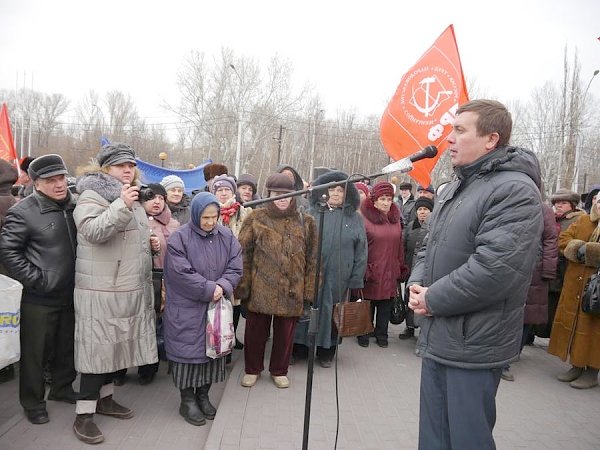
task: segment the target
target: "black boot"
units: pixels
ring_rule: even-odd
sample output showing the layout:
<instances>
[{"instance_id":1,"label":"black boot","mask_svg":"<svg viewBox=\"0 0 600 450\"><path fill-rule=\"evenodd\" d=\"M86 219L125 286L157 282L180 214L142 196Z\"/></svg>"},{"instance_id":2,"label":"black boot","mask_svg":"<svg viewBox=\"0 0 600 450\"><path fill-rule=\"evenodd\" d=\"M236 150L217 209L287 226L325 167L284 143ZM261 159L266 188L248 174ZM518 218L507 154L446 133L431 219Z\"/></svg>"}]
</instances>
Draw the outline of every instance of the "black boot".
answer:
<instances>
[{"instance_id":1,"label":"black boot","mask_svg":"<svg viewBox=\"0 0 600 450\"><path fill-rule=\"evenodd\" d=\"M104 441L104 437L102 433L94 422L93 419L93 414L77 414L73 427L74 433L78 439L88 444L96 444Z\"/></svg>"},{"instance_id":2,"label":"black boot","mask_svg":"<svg viewBox=\"0 0 600 450\"><path fill-rule=\"evenodd\" d=\"M180 389L181 398L181 402L179 412L182 417L189 423L193 425L198 426L205 425L206 421L204 416L197 403L193 388Z\"/></svg>"},{"instance_id":3,"label":"black boot","mask_svg":"<svg viewBox=\"0 0 600 450\"><path fill-rule=\"evenodd\" d=\"M206 419L213 420L216 414L217 410L210 402L208 394L211 384L206 384L196 389L195 395L199 407Z\"/></svg>"},{"instance_id":4,"label":"black boot","mask_svg":"<svg viewBox=\"0 0 600 450\"><path fill-rule=\"evenodd\" d=\"M399 334L399 339L403 340L405 339L409 339L413 337L414 337L414 331L415 329L411 327L406 327L405 331Z\"/></svg>"}]
</instances>

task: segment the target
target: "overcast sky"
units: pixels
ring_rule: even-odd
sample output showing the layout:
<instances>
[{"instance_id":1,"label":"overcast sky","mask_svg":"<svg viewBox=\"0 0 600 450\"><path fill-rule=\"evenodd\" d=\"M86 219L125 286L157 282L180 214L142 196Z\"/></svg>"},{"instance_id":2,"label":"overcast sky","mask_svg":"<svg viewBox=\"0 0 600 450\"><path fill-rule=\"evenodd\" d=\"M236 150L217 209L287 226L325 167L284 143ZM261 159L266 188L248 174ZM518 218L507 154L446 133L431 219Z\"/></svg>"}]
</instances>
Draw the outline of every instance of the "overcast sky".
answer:
<instances>
[{"instance_id":1,"label":"overcast sky","mask_svg":"<svg viewBox=\"0 0 600 450\"><path fill-rule=\"evenodd\" d=\"M292 61L298 86L310 81L324 100L326 116L333 117L337 108L355 108L358 115L381 114L403 75L449 24L453 23L467 83L472 77L481 91L502 101L527 98L533 88L549 80L561 80L564 45L579 52L582 80L586 86L594 70L600 67L600 0L566 0L442 1L438 0L392 1L365 0L239 1L197 1L172 0L159 2L124 0L0 0L0 88L14 89L18 71L21 84L26 69L29 88L33 72L34 89L48 93L63 93L75 104L90 88L101 94L116 88L132 95L142 117L167 117L159 108L162 99L176 100L176 73L184 58L193 49L216 55L223 46L233 49L237 54L266 60L275 54ZM593 82L588 93L600 99L600 75Z\"/></svg>"}]
</instances>

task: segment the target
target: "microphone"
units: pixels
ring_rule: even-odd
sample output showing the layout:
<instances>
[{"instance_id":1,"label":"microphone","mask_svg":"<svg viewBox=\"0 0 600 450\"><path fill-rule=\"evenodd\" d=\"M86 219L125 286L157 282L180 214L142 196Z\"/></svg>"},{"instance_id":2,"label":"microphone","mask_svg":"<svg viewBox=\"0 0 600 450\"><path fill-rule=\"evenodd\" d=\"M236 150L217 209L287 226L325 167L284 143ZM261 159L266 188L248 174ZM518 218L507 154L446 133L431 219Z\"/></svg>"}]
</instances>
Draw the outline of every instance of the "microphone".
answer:
<instances>
[{"instance_id":1,"label":"microphone","mask_svg":"<svg viewBox=\"0 0 600 450\"><path fill-rule=\"evenodd\" d=\"M382 169L382 173L387 174L397 172L403 173L411 171L413 168L413 163L423 159L436 157L438 151L436 147L432 145L430 145L413 154L404 158L398 160L386 166Z\"/></svg>"}]
</instances>

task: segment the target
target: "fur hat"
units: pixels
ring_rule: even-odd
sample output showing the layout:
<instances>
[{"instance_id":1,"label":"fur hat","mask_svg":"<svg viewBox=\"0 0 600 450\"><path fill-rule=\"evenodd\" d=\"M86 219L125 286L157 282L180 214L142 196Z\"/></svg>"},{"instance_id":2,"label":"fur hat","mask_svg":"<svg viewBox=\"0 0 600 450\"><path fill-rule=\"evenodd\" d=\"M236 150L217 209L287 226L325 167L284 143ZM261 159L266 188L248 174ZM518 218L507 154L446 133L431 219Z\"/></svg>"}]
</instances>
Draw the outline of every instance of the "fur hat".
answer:
<instances>
[{"instance_id":1,"label":"fur hat","mask_svg":"<svg viewBox=\"0 0 600 450\"><path fill-rule=\"evenodd\" d=\"M393 185L386 181L382 181L375 184L372 189L370 195L373 202L377 201L378 198L384 195L387 195L393 197L394 193Z\"/></svg>"},{"instance_id":2,"label":"fur hat","mask_svg":"<svg viewBox=\"0 0 600 450\"><path fill-rule=\"evenodd\" d=\"M254 194L258 193L257 192L257 183L256 179L253 175L249 174L241 174L238 179L237 182L237 186L248 185L252 188Z\"/></svg>"},{"instance_id":3,"label":"fur hat","mask_svg":"<svg viewBox=\"0 0 600 450\"><path fill-rule=\"evenodd\" d=\"M266 188L269 192L273 191L277 192L286 193L294 191L294 182L285 174L280 173L276 173L269 176L266 181Z\"/></svg>"},{"instance_id":4,"label":"fur hat","mask_svg":"<svg viewBox=\"0 0 600 450\"><path fill-rule=\"evenodd\" d=\"M405 189L408 190L412 191L413 185L409 182L404 182L400 184L398 188L401 190Z\"/></svg>"},{"instance_id":5,"label":"fur hat","mask_svg":"<svg viewBox=\"0 0 600 450\"><path fill-rule=\"evenodd\" d=\"M433 200L427 197L421 197L415 201L415 211L418 211L419 208L422 207L429 209L429 211L433 211L434 205L434 204Z\"/></svg>"},{"instance_id":6,"label":"fur hat","mask_svg":"<svg viewBox=\"0 0 600 450\"><path fill-rule=\"evenodd\" d=\"M576 193L565 188L562 188L557 190L553 195L552 193L550 200L553 205L559 201L565 201L577 205L580 200L580 196Z\"/></svg>"},{"instance_id":7,"label":"fur hat","mask_svg":"<svg viewBox=\"0 0 600 450\"><path fill-rule=\"evenodd\" d=\"M31 179L35 181L39 178L49 178L58 175L67 175L68 171L62 157L56 154L49 154L34 159L30 164L28 170L28 174Z\"/></svg>"},{"instance_id":8,"label":"fur hat","mask_svg":"<svg viewBox=\"0 0 600 450\"><path fill-rule=\"evenodd\" d=\"M212 183L211 190L212 194L216 193L219 188L225 187L231 189L232 193L236 194L235 193L237 189L236 184L234 178L231 177L225 174L223 174L215 177Z\"/></svg>"},{"instance_id":9,"label":"fur hat","mask_svg":"<svg viewBox=\"0 0 600 450\"><path fill-rule=\"evenodd\" d=\"M205 181L208 181L215 177L219 175L228 174L228 170L227 166L220 164L214 163L210 163L203 168Z\"/></svg>"},{"instance_id":10,"label":"fur hat","mask_svg":"<svg viewBox=\"0 0 600 450\"><path fill-rule=\"evenodd\" d=\"M168 175L163 178L160 183L164 188L167 191L171 189L178 188L183 189L184 191L185 187L183 180L179 177L175 175Z\"/></svg>"},{"instance_id":11,"label":"fur hat","mask_svg":"<svg viewBox=\"0 0 600 450\"><path fill-rule=\"evenodd\" d=\"M20 162L19 166L21 171L26 172L28 172L29 164L30 166L31 162L36 158L34 157L28 156L21 159Z\"/></svg>"},{"instance_id":12,"label":"fur hat","mask_svg":"<svg viewBox=\"0 0 600 450\"><path fill-rule=\"evenodd\" d=\"M121 164L128 162L137 165L133 148L126 144L116 143L114 144L105 144L97 155L96 158L101 167L106 167Z\"/></svg>"}]
</instances>

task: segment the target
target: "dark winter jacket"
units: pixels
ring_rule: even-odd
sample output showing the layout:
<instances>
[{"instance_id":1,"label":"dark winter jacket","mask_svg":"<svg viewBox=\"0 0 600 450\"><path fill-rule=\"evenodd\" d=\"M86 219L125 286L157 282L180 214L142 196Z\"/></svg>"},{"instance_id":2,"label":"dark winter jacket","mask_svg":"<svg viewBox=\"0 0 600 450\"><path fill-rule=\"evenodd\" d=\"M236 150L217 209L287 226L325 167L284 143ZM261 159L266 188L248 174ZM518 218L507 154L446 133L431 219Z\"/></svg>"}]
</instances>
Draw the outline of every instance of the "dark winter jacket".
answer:
<instances>
[{"instance_id":1,"label":"dark winter jacket","mask_svg":"<svg viewBox=\"0 0 600 450\"><path fill-rule=\"evenodd\" d=\"M73 294L75 275L76 243L76 229L73 218L75 204L69 192L66 202L60 204L35 190L32 195L25 198L8 210L0 240L1 257L10 276L24 285L22 302L50 306L69 306L73 304Z\"/></svg>"},{"instance_id":2,"label":"dark winter jacket","mask_svg":"<svg viewBox=\"0 0 600 450\"><path fill-rule=\"evenodd\" d=\"M190 221L190 201L189 197L185 194L184 194L179 204L171 204L167 202L167 204L172 214L172 218L178 221L180 225L184 225Z\"/></svg>"},{"instance_id":3,"label":"dark winter jacket","mask_svg":"<svg viewBox=\"0 0 600 450\"><path fill-rule=\"evenodd\" d=\"M402 216L402 221L405 226L411 222L416 219L416 214L415 201L412 193L410 197L404 204L401 197L398 200L397 205L400 209Z\"/></svg>"},{"instance_id":4,"label":"dark winter jacket","mask_svg":"<svg viewBox=\"0 0 600 450\"><path fill-rule=\"evenodd\" d=\"M420 249L428 232L428 220L422 225L416 217L404 230L404 254L405 262L410 272L414 262L414 258Z\"/></svg>"},{"instance_id":5,"label":"dark winter jacket","mask_svg":"<svg viewBox=\"0 0 600 450\"><path fill-rule=\"evenodd\" d=\"M219 224L208 234L191 221L172 233L168 240L168 244L164 262L164 280L167 299L163 317L166 353L170 361L199 364L210 360L206 355L206 318L208 307L212 300L217 283L222 288L226 297L231 299L234 290L242 276L242 261L240 244L229 229Z\"/></svg>"},{"instance_id":6,"label":"dark winter jacket","mask_svg":"<svg viewBox=\"0 0 600 450\"><path fill-rule=\"evenodd\" d=\"M525 310L524 323L533 325L544 324L548 321L548 290L549 280L556 278L556 271L558 256L558 234L555 225L555 218L553 210L546 204L542 204L544 226L541 240L542 248L542 253L536 264L532 277L527 296Z\"/></svg>"},{"instance_id":7,"label":"dark winter jacket","mask_svg":"<svg viewBox=\"0 0 600 450\"><path fill-rule=\"evenodd\" d=\"M344 204L341 208L325 208L323 228L319 231L322 235L322 254L320 298L320 313L319 328L316 340L319 347L329 348L333 345L337 345L337 337L332 326L332 317L333 305L341 301L349 289L361 289L364 285L364 277L367 261L367 242L363 219L357 211L360 201L358 191L354 185L350 183L346 192ZM332 171L319 176L313 183L314 187L331 182L345 180L348 176L342 172ZM310 211L319 227L320 215L317 204L322 190L314 189L310 198L312 207ZM296 329L295 342L308 345L307 323L299 323Z\"/></svg>"},{"instance_id":8,"label":"dark winter jacket","mask_svg":"<svg viewBox=\"0 0 600 450\"><path fill-rule=\"evenodd\" d=\"M425 297L430 316L424 317L416 351L418 355L451 366L476 369L502 367L516 358L519 352L522 332L524 305L533 269L539 255L543 222L541 209L539 164L534 154L528 150L511 147L501 147L483 156L471 164L454 169L458 178L443 190L430 217L430 230L425 243L418 255L409 284L417 283L428 288Z\"/></svg>"},{"instance_id":9,"label":"dark winter jacket","mask_svg":"<svg viewBox=\"0 0 600 450\"><path fill-rule=\"evenodd\" d=\"M396 295L398 283L405 280L408 273L408 268L405 263L404 254L404 246L402 234L401 214L396 204L392 203L390 211L386 214L376 209L370 198L366 198L359 208L364 219L368 248L368 258L363 293L365 298L371 300L388 300Z\"/></svg>"},{"instance_id":10,"label":"dark winter jacket","mask_svg":"<svg viewBox=\"0 0 600 450\"><path fill-rule=\"evenodd\" d=\"M17 198L14 197L11 192L12 187L18 178L18 173L16 168L8 162L0 159L0 231L2 228L7 211L15 204L17 203ZM0 262L0 274L6 275L7 272L1 259Z\"/></svg>"},{"instance_id":11,"label":"dark winter jacket","mask_svg":"<svg viewBox=\"0 0 600 450\"><path fill-rule=\"evenodd\" d=\"M240 242L243 248L244 274L236 293L248 310L257 313L287 317L298 317L302 314L304 301L312 302L314 295L314 288L316 269L317 232L314 219L307 214L297 212L294 200L286 211L280 211L272 202L263 208L251 212L243 222L239 236Z\"/></svg>"}]
</instances>

